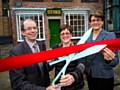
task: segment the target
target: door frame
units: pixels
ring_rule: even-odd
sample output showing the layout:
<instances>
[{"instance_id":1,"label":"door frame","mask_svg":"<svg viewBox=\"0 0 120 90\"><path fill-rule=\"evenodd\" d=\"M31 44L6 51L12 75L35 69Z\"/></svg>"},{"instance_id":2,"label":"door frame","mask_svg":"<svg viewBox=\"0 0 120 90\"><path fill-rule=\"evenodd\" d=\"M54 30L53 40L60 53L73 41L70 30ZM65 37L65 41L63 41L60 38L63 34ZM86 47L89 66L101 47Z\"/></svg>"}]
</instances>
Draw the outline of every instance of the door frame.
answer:
<instances>
[{"instance_id":1,"label":"door frame","mask_svg":"<svg viewBox=\"0 0 120 90\"><path fill-rule=\"evenodd\" d=\"M46 19L47 21L46 20L48 27L47 28L49 35L49 39L47 39L47 47L50 48L50 35L49 24L49 20L53 19L51 20L57 19L58 20L59 18L60 22L60 26L63 22L64 24L63 16L50 16L45 18L48 18Z\"/></svg>"},{"instance_id":2,"label":"door frame","mask_svg":"<svg viewBox=\"0 0 120 90\"><path fill-rule=\"evenodd\" d=\"M54 36L54 35L51 35L51 34L53 34L54 31L53 31L49 29L50 39L49 39L49 42L50 44L49 44L49 47L53 47L51 46L51 41L53 39L53 37L51 38L51 36ZM60 26L61 25L61 19L48 19L48 28L51 28L49 26L51 24L49 23L50 20L52 22L53 21L54 22L54 20L58 20ZM57 31L58 33L55 34L59 34L59 30ZM59 37L56 37L59 38ZM56 21L55 21L56 22ZM55 32L56 32L56 31ZM54 43L55 43L55 42ZM56 42L57 43L57 42Z\"/></svg>"}]
</instances>

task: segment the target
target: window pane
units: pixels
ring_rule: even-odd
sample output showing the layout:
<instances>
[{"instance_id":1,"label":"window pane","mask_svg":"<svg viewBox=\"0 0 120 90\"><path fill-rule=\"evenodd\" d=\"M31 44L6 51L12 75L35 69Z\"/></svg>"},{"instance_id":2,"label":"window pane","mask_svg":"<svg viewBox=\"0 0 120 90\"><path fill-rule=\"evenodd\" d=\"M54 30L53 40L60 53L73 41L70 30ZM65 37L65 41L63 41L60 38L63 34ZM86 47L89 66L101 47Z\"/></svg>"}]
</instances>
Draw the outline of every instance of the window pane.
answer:
<instances>
[{"instance_id":1,"label":"window pane","mask_svg":"<svg viewBox=\"0 0 120 90\"><path fill-rule=\"evenodd\" d=\"M70 18L70 19L74 19L72 18L74 17L71 13Z\"/></svg>"},{"instance_id":2,"label":"window pane","mask_svg":"<svg viewBox=\"0 0 120 90\"><path fill-rule=\"evenodd\" d=\"M82 36L85 31L85 15L81 14L68 14L66 15L67 19L70 19L65 21L67 22L70 21L69 25L72 27L73 31L73 37L78 37Z\"/></svg>"},{"instance_id":3,"label":"window pane","mask_svg":"<svg viewBox=\"0 0 120 90\"><path fill-rule=\"evenodd\" d=\"M2 13L3 11L2 15L7 17L8 15L9 4L9 0L2 0Z\"/></svg>"},{"instance_id":4,"label":"window pane","mask_svg":"<svg viewBox=\"0 0 120 90\"><path fill-rule=\"evenodd\" d=\"M22 39L23 41L23 37L21 33L21 26L22 22L26 19L31 19L35 20L36 24L37 22L38 30L38 35L37 39L42 40L44 39L44 33L43 22L44 24L43 20L43 16L40 14L33 14L29 13L31 14L27 13L29 14L23 14L17 15L17 22L16 22L18 27L17 28L17 37L18 35L17 40L21 41ZM20 20L19 18L20 16Z\"/></svg>"},{"instance_id":5,"label":"window pane","mask_svg":"<svg viewBox=\"0 0 120 90\"><path fill-rule=\"evenodd\" d=\"M68 20L68 15L66 15L66 20Z\"/></svg>"}]
</instances>

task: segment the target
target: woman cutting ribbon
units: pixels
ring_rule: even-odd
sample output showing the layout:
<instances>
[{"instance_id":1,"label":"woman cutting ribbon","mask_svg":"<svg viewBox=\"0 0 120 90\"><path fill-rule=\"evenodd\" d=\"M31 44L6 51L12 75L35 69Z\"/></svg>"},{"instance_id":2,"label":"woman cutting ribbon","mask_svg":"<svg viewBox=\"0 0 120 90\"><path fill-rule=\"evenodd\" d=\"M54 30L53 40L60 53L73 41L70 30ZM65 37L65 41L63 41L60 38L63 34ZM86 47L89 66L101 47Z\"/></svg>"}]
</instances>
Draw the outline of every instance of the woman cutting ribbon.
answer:
<instances>
[{"instance_id":1,"label":"woman cutting ribbon","mask_svg":"<svg viewBox=\"0 0 120 90\"><path fill-rule=\"evenodd\" d=\"M61 87L62 85L61 90L81 90L79 89L83 88L84 84L83 77L84 65L80 63L79 59L78 61L73 61L69 63L66 69L66 71L64 75L63 74L59 80L57 80L56 84L59 83L60 83ZM74 45L75 44L71 41L72 35L72 31L70 27L71 26L69 26L65 24L63 25L61 25L60 29L59 33L60 31L60 35L61 43L59 44L54 46L54 48L67 47ZM66 63L68 61L65 61L61 62L57 64L53 65L54 68L55 66L55 75L57 75Z\"/></svg>"}]
</instances>

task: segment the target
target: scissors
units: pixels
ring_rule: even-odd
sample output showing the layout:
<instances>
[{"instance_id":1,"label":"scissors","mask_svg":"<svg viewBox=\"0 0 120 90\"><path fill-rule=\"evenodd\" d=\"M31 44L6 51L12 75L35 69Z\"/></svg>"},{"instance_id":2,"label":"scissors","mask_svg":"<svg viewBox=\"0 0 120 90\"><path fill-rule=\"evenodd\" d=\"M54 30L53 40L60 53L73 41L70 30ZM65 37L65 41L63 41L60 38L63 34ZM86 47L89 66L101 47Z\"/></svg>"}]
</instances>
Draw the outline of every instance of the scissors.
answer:
<instances>
[{"instance_id":1,"label":"scissors","mask_svg":"<svg viewBox=\"0 0 120 90\"><path fill-rule=\"evenodd\" d=\"M72 61L85 57L99 52L108 45L104 44L102 45L95 45L84 50L78 53L74 53L67 56L61 57L58 58L58 60L50 62L49 61L49 65L53 65L63 61L66 61L66 63L57 75L54 79L53 78L52 84L55 85L55 82L59 79L61 75L65 75L65 74L67 67L70 63ZM77 45L82 44L84 44L90 35L92 31L92 28L90 28L82 37L78 42Z\"/></svg>"}]
</instances>

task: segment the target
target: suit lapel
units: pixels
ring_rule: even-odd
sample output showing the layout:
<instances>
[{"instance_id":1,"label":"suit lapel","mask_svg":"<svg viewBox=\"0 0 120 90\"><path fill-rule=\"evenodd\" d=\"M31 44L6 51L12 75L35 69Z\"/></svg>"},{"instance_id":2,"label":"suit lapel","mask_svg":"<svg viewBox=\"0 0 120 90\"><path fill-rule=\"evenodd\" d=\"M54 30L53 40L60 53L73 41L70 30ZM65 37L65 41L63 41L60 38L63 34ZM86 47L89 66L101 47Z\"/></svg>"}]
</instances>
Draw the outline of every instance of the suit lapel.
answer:
<instances>
[{"instance_id":1,"label":"suit lapel","mask_svg":"<svg viewBox=\"0 0 120 90\"><path fill-rule=\"evenodd\" d=\"M42 42L38 41L37 41L40 51L42 51L46 49L46 48L43 44Z\"/></svg>"},{"instance_id":2,"label":"suit lapel","mask_svg":"<svg viewBox=\"0 0 120 90\"><path fill-rule=\"evenodd\" d=\"M92 42L104 40L105 36L106 38L105 30L102 30L96 39L97 40L92 40L93 35L92 32L89 38L88 38L87 42Z\"/></svg>"},{"instance_id":3,"label":"suit lapel","mask_svg":"<svg viewBox=\"0 0 120 90\"><path fill-rule=\"evenodd\" d=\"M29 46L25 40L23 43L24 49L26 54L31 53L32 53L32 51L30 47Z\"/></svg>"},{"instance_id":4,"label":"suit lapel","mask_svg":"<svg viewBox=\"0 0 120 90\"><path fill-rule=\"evenodd\" d=\"M105 39L106 35L105 37L105 30L102 30L99 35L96 41L100 41Z\"/></svg>"}]
</instances>

